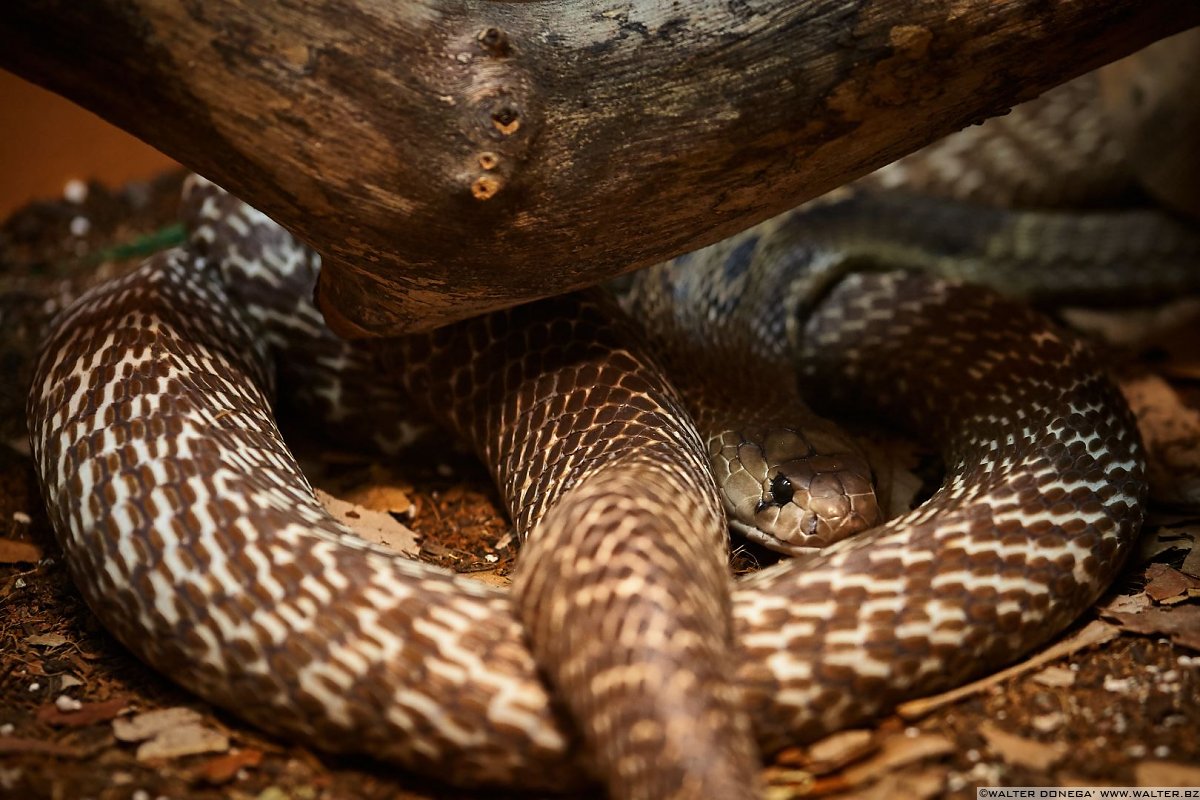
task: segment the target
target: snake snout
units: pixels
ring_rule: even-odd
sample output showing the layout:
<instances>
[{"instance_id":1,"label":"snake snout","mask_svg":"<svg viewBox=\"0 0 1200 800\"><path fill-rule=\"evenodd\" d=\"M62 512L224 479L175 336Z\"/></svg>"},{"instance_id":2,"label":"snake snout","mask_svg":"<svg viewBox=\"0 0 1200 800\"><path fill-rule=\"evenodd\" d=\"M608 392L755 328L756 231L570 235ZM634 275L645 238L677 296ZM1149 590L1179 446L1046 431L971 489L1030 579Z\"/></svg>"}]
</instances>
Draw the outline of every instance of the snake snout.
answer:
<instances>
[{"instance_id":1,"label":"snake snout","mask_svg":"<svg viewBox=\"0 0 1200 800\"><path fill-rule=\"evenodd\" d=\"M775 428L741 436L736 449L726 448L730 475L721 483L732 527L749 538L777 551L795 555L828 545L879 523L882 517L875 495L869 466L864 458L841 447L835 452L817 450L803 433L791 429Z\"/></svg>"}]
</instances>

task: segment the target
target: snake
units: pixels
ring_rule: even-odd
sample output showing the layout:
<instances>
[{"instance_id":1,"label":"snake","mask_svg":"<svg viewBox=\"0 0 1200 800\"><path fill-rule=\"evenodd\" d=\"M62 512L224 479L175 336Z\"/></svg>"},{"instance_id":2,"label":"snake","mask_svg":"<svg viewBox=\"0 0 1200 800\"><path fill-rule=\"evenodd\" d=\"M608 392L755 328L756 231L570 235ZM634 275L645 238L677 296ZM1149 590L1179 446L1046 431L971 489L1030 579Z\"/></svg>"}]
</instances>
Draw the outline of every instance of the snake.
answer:
<instances>
[{"instance_id":1,"label":"snake","mask_svg":"<svg viewBox=\"0 0 1200 800\"><path fill-rule=\"evenodd\" d=\"M980 287L906 269L860 270L870 251L851 257L813 234L812 217L873 201L868 193L822 203L637 277L648 289L634 305L707 320L766 356L743 358L753 373L796 369L803 386L820 388L820 406L870 409L938 442L947 468L943 486L920 507L882 524L849 501L833 513L873 527L732 582L725 563L726 517L783 508L787 488L771 474L740 490L759 499L731 501L708 469L714 449L692 425L687 400L664 375L654 335L632 329L609 298L594 292L511 309L424 335L355 346L329 336L309 300L320 258L267 218L200 180L184 203L193 241L89 291L59 314L47 332L27 403L31 445L51 520L73 579L98 618L132 652L191 691L261 727L336 752L357 751L455 783L561 789L601 778L613 797L755 796L757 756L875 717L907 698L950 687L1042 644L1076 618L1115 577L1141 524L1146 491L1142 450L1131 415L1091 347L1026 306ZM270 401L293 380L310 386L290 400L335 406L331 393L275 353L296 336L315 342L316 359L346 370L394 372L398 391L379 389L370 415L391 442L407 435L384 411L416 401L470 441L488 461L525 545L511 594L359 541L321 508L275 425ZM931 205L939 233L913 250L984 263L1070 221L1053 215L981 216ZM1195 243L1184 228L1170 257ZM685 297L700 297L699 311L679 312ZM1091 218L1098 231L1128 219Z\"/></svg>"}]
</instances>

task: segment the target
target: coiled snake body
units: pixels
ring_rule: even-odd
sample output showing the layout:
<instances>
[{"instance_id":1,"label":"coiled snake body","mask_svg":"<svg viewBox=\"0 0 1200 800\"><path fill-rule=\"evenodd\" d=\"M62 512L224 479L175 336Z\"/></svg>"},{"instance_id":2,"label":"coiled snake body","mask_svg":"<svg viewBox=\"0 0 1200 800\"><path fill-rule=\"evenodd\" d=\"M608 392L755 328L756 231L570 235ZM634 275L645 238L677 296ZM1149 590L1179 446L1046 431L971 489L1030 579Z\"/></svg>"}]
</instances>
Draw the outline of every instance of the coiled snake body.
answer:
<instances>
[{"instance_id":1,"label":"coiled snake body","mask_svg":"<svg viewBox=\"0 0 1200 800\"><path fill-rule=\"evenodd\" d=\"M349 537L318 505L274 426L267 403L273 381L267 354L279 328L253 299L246 269L265 267L266 283L286 292L289 275L311 275L312 257L266 220L245 208L229 227L251 233L238 241L210 236L208 257L175 250L90 293L59 319L37 370L29 408L33 446L50 511L76 582L98 616L134 652L190 689L266 728L337 749L352 748L460 782L562 787L581 777L568 722L547 693L524 639L522 609L506 594L416 563ZM690 788L739 781L738 795L754 785L733 733L744 709L760 746L768 750L864 719L909 696L951 685L1040 644L1092 602L1120 565L1140 521L1144 486L1139 445L1130 415L1086 347L1022 307L981 290L921 276L890 273L852 275L831 290L797 331L807 380L851 400L868 398L946 443L947 483L924 507L815 555L778 564L715 592L684 590L685 627L657 631L653 617L636 621L641 633L681 640L682 694L714 696L710 710L682 707L712 738L723 770ZM703 579L728 586L715 554L725 546L716 505L677 503L686 482L703 481L703 450L669 386L647 382L653 362L599 311L604 303L580 298L572 318L556 303L536 304L388 347L432 366L406 379L415 391L450 401L460 430L491 432L500 481L520 525L535 530L526 597L540 597L539 579L568 569L581 543L569 539L583 517L632 528L661 514L675 514L682 541L716 566ZM629 562L659 556L634 534L613 554L600 539L592 566L612 565L602 611L644 590ZM652 724L604 766L627 777L609 781L614 792L635 795L662 752ZM600 715L624 713L620 663L588 674L572 664L558 681L600 682ZM732 656L705 652L704 627L722 637L723 606L733 615ZM538 526L548 520L566 531L571 549L538 554ZM550 452L577 454L573 481L553 483L537 467L563 468ZM549 644L594 634L550 615ZM667 772L671 787L649 783L648 795L688 790L689 775ZM730 688L700 672L697 663L729 667ZM553 431L522 438L513 429L543 418ZM578 463L633 461L640 474ZM593 499L546 510L552 501L582 491ZM581 659L603 661L584 641ZM594 412L582 410L588 396L601 398ZM303 313L285 323L302 329Z\"/></svg>"},{"instance_id":2,"label":"coiled snake body","mask_svg":"<svg viewBox=\"0 0 1200 800\"><path fill-rule=\"evenodd\" d=\"M1075 618L1114 578L1140 525L1146 488L1140 443L1128 410L1088 347L1023 306L986 291L925 275L845 270L839 239L805 236L804 214L836 220L846 205L824 204L644 274L630 305L671 325L718 319L727 338L756 346L755 375L799 363L803 385L826 402L882 412L941 443L947 472L943 487L921 507L851 538L731 582L725 569L725 523L704 444L651 351L598 294L546 301L404 340L354 347L332 338L308 300L319 260L263 216L199 181L184 202L193 242L88 293L55 322L35 374L28 409L32 444L48 507L75 582L99 618L131 651L191 690L262 727L332 750L358 750L456 783L561 788L601 775L615 797L751 796L755 790L755 744L766 752L867 719L906 698L951 686L1037 647ZM487 457L526 545L511 595L406 559L353 537L322 510L275 427L268 402L276 390L311 408L330 408L379 362ZM1024 221L1014 228L961 228L949 255L986 261L1034 230ZM775 474L759 475L732 501L725 487L728 510L783 519ZM406 400L370 383L372 436L391 442L406 433L389 415ZM854 501L827 513L874 521ZM1196 240L1182 234L1170 256L1189 255ZM855 496L859 485L810 475ZM287 348L307 356L272 361ZM808 533L820 525L797 513Z\"/></svg>"}]
</instances>

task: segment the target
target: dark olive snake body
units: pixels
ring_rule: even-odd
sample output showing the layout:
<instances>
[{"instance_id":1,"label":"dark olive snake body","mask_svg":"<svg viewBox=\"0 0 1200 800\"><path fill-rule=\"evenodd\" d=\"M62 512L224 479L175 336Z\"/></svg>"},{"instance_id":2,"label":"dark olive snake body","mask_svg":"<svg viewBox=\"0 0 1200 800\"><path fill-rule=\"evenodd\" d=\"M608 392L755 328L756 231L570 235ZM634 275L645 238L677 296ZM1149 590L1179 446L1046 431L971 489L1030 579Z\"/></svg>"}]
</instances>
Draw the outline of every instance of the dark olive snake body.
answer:
<instances>
[{"instance_id":1,"label":"dark olive snake body","mask_svg":"<svg viewBox=\"0 0 1200 800\"><path fill-rule=\"evenodd\" d=\"M258 213L199 181L184 203L193 241L89 292L55 321L37 367L28 408L31 441L50 515L77 586L98 617L133 652L192 691L262 727L334 751L362 752L455 783L564 788L599 777L619 797L753 796L755 756L868 719L911 697L956 685L1039 646L1076 618L1114 578L1139 528L1146 491L1141 447L1131 415L1088 346L1019 303L928 275L852 269L911 265L896 253L993 263L1052 218L930 211L939 220L958 219L957 237L886 236L847 259L843 242L868 240L854 225L891 196L856 193L814 205L716 247L645 272L644 310L665 297L713 302L711 287L724 287L721 324L748 324L735 338L773 351L765 369L791 359L820 412L838 404L883 414L940 443L948 469L943 487L923 506L854 537L731 582L724 564L727 531L704 445L651 347L598 295L545 301L403 340L352 347L329 335L308 299L320 259ZM333 422L385 446L409 436L398 415L415 401L472 442L488 461L526 544L511 595L412 561L352 537L320 507L274 425L269 402L279 385L302 407L340 414L344 396L381 363L396 382L369 381L373 412ZM1176 229L1139 253L1154 261L1190 258L1194 234Z\"/></svg>"}]
</instances>

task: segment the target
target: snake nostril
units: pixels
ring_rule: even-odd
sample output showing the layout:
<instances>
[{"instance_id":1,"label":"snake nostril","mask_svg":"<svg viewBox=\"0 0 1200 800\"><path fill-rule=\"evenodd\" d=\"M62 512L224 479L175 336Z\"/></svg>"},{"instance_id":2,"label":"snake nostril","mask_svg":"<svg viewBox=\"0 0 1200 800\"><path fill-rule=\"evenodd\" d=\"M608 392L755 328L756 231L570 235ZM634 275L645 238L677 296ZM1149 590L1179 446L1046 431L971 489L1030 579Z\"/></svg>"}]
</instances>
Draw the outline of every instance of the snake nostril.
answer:
<instances>
[{"instance_id":1,"label":"snake nostril","mask_svg":"<svg viewBox=\"0 0 1200 800\"><path fill-rule=\"evenodd\" d=\"M781 472L772 479L770 486L770 502L775 505L781 506L791 502L794 496L794 488L789 478Z\"/></svg>"}]
</instances>

